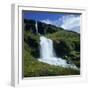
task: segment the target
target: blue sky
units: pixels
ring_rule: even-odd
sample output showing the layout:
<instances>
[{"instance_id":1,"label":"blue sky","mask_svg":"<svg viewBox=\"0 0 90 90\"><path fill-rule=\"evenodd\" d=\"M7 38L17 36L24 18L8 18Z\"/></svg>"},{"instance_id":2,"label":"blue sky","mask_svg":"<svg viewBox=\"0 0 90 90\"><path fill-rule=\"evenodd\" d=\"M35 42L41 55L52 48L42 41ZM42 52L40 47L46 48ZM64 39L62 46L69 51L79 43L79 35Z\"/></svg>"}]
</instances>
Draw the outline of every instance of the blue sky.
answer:
<instances>
[{"instance_id":1,"label":"blue sky","mask_svg":"<svg viewBox=\"0 0 90 90\"><path fill-rule=\"evenodd\" d=\"M66 13L56 13L52 12L54 13L46 12L32 11L23 11L23 15L24 19L32 19L38 21L44 22L45 23L54 25L58 27L61 27L65 29L74 31L79 33L80 31L80 14Z\"/></svg>"}]
</instances>

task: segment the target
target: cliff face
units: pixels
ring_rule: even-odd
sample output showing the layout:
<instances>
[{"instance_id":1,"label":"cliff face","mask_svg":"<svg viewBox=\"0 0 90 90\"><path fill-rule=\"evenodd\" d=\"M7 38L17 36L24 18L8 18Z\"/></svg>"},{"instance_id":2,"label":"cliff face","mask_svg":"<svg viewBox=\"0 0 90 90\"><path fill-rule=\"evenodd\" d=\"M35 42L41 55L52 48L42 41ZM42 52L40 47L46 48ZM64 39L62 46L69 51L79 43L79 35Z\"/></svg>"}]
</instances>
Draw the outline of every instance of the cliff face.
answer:
<instances>
[{"instance_id":1,"label":"cliff face","mask_svg":"<svg viewBox=\"0 0 90 90\"><path fill-rule=\"evenodd\" d=\"M38 33L42 34L43 35L50 33L52 33L57 32L58 28L59 30L63 30L63 28L59 28L53 25L47 24L37 21L38 27ZM35 20L28 20L24 19L24 30L31 30L32 33L36 34L36 30L35 26L36 22Z\"/></svg>"}]
</instances>

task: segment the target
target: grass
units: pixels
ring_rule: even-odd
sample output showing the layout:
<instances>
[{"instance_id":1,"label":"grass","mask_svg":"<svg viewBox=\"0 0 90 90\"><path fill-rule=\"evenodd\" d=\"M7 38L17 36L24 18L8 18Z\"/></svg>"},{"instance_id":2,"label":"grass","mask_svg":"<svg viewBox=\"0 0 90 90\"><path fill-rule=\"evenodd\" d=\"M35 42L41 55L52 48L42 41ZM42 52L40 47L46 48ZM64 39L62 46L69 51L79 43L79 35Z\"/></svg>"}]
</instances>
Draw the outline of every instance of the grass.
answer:
<instances>
[{"instance_id":1,"label":"grass","mask_svg":"<svg viewBox=\"0 0 90 90\"><path fill-rule=\"evenodd\" d=\"M34 22L36 21L31 21L27 24L28 23L25 23L31 27L28 30L27 27L24 31L24 77L29 77L46 76L50 76L71 75L78 75L80 74L80 70L76 70L71 68L63 68L65 67L51 65L38 61L38 59L37 59L40 55L39 56L40 42L40 38L39 40L40 35L38 34L33 33L34 29L35 29L34 24L35 24ZM39 24L39 28L46 28L42 30L39 32L45 31L43 30L48 31L43 35L46 35L44 36L53 40L54 51L55 50L57 57L63 58L63 59L72 61L79 69L80 67L80 35L74 32L72 32L59 28L54 27L51 25L43 25L42 23L41 27Z\"/></svg>"},{"instance_id":2,"label":"grass","mask_svg":"<svg viewBox=\"0 0 90 90\"><path fill-rule=\"evenodd\" d=\"M24 63L25 61L24 66L24 77L31 77L46 76L52 76L67 75L78 75L81 73L79 72L81 71L77 70L70 68L66 68L58 66L51 65L41 62L40 62L36 59L31 56L29 52L25 50L24 53Z\"/></svg>"}]
</instances>

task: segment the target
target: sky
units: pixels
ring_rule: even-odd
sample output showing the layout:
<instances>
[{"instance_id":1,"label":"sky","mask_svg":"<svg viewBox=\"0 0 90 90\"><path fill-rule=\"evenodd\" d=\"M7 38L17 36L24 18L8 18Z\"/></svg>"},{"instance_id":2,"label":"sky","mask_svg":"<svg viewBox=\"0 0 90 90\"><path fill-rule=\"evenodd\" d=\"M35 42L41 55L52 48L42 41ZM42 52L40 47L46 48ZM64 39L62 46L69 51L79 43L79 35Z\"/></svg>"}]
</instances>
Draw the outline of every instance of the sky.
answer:
<instances>
[{"instance_id":1,"label":"sky","mask_svg":"<svg viewBox=\"0 0 90 90\"><path fill-rule=\"evenodd\" d=\"M56 13L54 12L50 13L52 12L47 12L33 11L23 11L23 15L24 19L33 19L34 20L43 22L47 24L51 24L57 26L57 27L61 27L67 30L74 31L80 33L80 14L70 13Z\"/></svg>"}]
</instances>

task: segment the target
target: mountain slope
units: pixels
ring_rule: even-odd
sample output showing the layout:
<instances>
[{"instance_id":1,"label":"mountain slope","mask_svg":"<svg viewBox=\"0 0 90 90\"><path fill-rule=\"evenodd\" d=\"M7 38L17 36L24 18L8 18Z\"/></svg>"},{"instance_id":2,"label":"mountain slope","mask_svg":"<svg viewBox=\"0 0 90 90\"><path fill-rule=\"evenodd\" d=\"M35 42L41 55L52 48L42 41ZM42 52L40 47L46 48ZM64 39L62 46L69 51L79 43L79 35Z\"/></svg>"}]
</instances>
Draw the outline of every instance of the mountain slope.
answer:
<instances>
[{"instance_id":1,"label":"mountain slope","mask_svg":"<svg viewBox=\"0 0 90 90\"><path fill-rule=\"evenodd\" d=\"M36 59L40 57L39 51L40 45L39 46L40 41L39 39L40 35L44 35L44 36L49 38L53 40L54 48L55 51L58 58L59 57L67 60L68 63L73 62L79 69L80 67L80 34L72 31L67 31L62 28L58 27L48 24L43 23L41 22L37 22L38 24L38 33L36 32L35 23L36 23L35 20L26 20L25 18L24 23L24 63L25 61L24 66L24 74L25 72L24 76L28 77L29 76L38 76L59 75L71 75L75 74L75 75L80 73L79 71L71 69L68 69L60 67L54 66L39 62L39 61ZM57 68L57 72L54 71L54 69L56 70ZM50 74L50 70L52 71ZM40 69L41 67L42 69L42 70ZM45 70L45 72L42 71ZM46 69L44 68L47 67Z\"/></svg>"}]
</instances>

